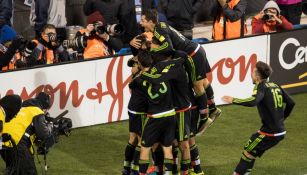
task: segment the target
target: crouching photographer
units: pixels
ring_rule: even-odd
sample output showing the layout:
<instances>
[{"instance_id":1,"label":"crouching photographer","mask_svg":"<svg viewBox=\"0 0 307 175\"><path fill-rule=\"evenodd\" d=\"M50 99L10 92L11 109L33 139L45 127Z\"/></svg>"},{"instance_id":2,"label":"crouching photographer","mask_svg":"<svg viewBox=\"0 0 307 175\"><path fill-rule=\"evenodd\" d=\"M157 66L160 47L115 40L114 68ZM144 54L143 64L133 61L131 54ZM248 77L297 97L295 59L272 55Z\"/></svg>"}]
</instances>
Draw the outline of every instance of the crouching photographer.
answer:
<instances>
[{"instance_id":1,"label":"crouching photographer","mask_svg":"<svg viewBox=\"0 0 307 175\"><path fill-rule=\"evenodd\" d=\"M104 57L112 55L123 47L123 45L122 41L118 38L115 36L121 34L124 30L123 26L119 24L115 25L106 25L103 17L100 13L100 12L97 11L88 16L87 22L88 24L86 28L87 29L83 29L78 32L77 31L76 38L77 40L82 41L86 40L88 44L84 47L79 47L78 51L79 53L83 53L83 58L86 59L96 58L100 57ZM74 42L69 42L72 43Z\"/></svg>"},{"instance_id":2,"label":"crouching photographer","mask_svg":"<svg viewBox=\"0 0 307 175\"><path fill-rule=\"evenodd\" d=\"M284 16L280 15L280 9L275 1L268 1L261 12L254 17L253 16L252 23L252 34L257 34L273 32L278 32L285 31L293 29L293 25L289 22L287 20Z\"/></svg>"},{"instance_id":3,"label":"crouching photographer","mask_svg":"<svg viewBox=\"0 0 307 175\"><path fill-rule=\"evenodd\" d=\"M27 174L36 175L37 173L34 160L34 144L35 140L45 141L52 137L56 137L55 133L58 131L52 122L48 122L45 115L50 107L50 96L44 92L40 92L35 98L27 100L22 103L22 107L16 116L9 122L4 124L3 133L8 136L4 142L3 150L1 151L1 156L4 160L6 164L6 173L11 175Z\"/></svg>"}]
</instances>

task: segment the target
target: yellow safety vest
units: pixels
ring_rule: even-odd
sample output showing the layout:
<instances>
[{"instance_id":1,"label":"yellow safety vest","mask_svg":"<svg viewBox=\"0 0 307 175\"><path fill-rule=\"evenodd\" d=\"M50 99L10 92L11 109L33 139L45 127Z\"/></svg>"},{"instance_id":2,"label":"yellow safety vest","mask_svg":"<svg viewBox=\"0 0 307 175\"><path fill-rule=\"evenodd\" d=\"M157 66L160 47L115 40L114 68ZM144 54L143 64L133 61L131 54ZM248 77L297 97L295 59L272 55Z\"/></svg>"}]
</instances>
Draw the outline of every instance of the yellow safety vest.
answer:
<instances>
[{"instance_id":1,"label":"yellow safety vest","mask_svg":"<svg viewBox=\"0 0 307 175\"><path fill-rule=\"evenodd\" d=\"M4 109L0 106L0 122L1 120L4 128L5 118L5 113ZM2 133L2 132L0 129L0 137ZM1 143L0 142L0 144L1 144Z\"/></svg>"},{"instance_id":2,"label":"yellow safety vest","mask_svg":"<svg viewBox=\"0 0 307 175\"><path fill-rule=\"evenodd\" d=\"M5 126L3 130L3 133L9 133L15 142L17 146L18 144L24 135L25 135L30 138L31 142L31 144L32 146L36 136L35 134L30 135L27 133L26 132L27 128L31 125L34 117L41 114L45 114L44 113L41 109L37 107L32 106L30 107L22 107L18 113L15 118L13 118L10 122L6 123L5 122ZM9 142L5 142L4 145L8 147L12 147L13 145ZM33 153L34 150L29 150Z\"/></svg>"}]
</instances>

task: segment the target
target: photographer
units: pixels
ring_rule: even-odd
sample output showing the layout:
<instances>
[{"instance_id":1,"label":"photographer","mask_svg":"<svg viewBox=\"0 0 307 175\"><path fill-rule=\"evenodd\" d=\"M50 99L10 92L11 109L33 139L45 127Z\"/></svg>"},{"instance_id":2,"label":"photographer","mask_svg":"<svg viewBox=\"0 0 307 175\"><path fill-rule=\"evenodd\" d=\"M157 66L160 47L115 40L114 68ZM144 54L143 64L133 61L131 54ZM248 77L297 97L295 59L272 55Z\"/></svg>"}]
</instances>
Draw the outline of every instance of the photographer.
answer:
<instances>
[{"instance_id":1,"label":"photographer","mask_svg":"<svg viewBox=\"0 0 307 175\"><path fill-rule=\"evenodd\" d=\"M53 135L53 123L48 123L45 117L45 114L50 107L50 96L45 93L41 92L35 98L27 100L23 102L22 107L16 117L11 120L10 122L6 123L3 132L11 136L11 140L4 143L4 148L2 152L2 157L5 161L8 174L29 174L33 175L37 174L34 159L34 152L33 147L34 139L45 140ZM18 154L15 153L18 152Z\"/></svg>"},{"instance_id":2,"label":"photographer","mask_svg":"<svg viewBox=\"0 0 307 175\"><path fill-rule=\"evenodd\" d=\"M16 39L17 36L15 30L8 26L9 25L5 25L1 28L0 33L0 70L8 70L10 67L11 69L15 66L13 66L11 61L13 58L20 45L20 40Z\"/></svg>"},{"instance_id":3,"label":"photographer","mask_svg":"<svg viewBox=\"0 0 307 175\"><path fill-rule=\"evenodd\" d=\"M51 24L48 24L44 26L44 27L40 37L38 40L33 40L33 42L37 44L32 53L29 57L28 64L28 66L31 66L43 64L51 64L61 62L69 61L69 55L68 53L60 43L60 41L58 40L55 26Z\"/></svg>"},{"instance_id":4,"label":"photographer","mask_svg":"<svg viewBox=\"0 0 307 175\"><path fill-rule=\"evenodd\" d=\"M293 29L293 25L289 22L287 20L284 16L280 15L280 10L276 2L274 1L268 1L261 12L252 19L252 34L257 34L273 32L277 32L289 30Z\"/></svg>"},{"instance_id":5,"label":"photographer","mask_svg":"<svg viewBox=\"0 0 307 175\"><path fill-rule=\"evenodd\" d=\"M7 95L0 99L0 134L1 136L2 132L3 126L5 122L9 122L18 112L20 110L22 101L19 95ZM0 143L2 144L1 141Z\"/></svg>"},{"instance_id":6,"label":"photographer","mask_svg":"<svg viewBox=\"0 0 307 175\"><path fill-rule=\"evenodd\" d=\"M100 57L104 57L115 54L114 53L114 51L118 51L122 48L123 44L121 40L117 38L112 36L108 33L109 27L105 23L103 16L101 15L99 11L97 11L88 16L87 22L88 24L86 28L86 29L81 30L76 34L76 38L84 37L87 41L87 46L84 48L79 48L78 51L79 53L83 53L83 57L84 59L88 59Z\"/></svg>"}]
</instances>

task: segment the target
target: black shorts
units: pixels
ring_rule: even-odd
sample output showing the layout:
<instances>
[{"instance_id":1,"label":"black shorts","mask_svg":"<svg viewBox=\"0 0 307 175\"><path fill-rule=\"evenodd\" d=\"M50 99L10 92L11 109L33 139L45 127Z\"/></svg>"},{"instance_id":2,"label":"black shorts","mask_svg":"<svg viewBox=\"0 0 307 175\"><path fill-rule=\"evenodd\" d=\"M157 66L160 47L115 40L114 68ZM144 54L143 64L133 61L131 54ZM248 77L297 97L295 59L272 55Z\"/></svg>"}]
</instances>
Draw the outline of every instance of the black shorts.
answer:
<instances>
[{"instance_id":1,"label":"black shorts","mask_svg":"<svg viewBox=\"0 0 307 175\"><path fill-rule=\"evenodd\" d=\"M198 127L196 126L198 126L199 116L199 112L197 107L196 106L193 110L193 108L189 111L191 111L191 120L190 133L190 137L192 137L196 136L197 131Z\"/></svg>"},{"instance_id":2,"label":"black shorts","mask_svg":"<svg viewBox=\"0 0 307 175\"><path fill-rule=\"evenodd\" d=\"M171 146L173 141L175 138L175 126L176 128L175 116L168 116L170 117L155 118L151 118L147 117L144 122L144 127L142 135L141 142L142 146L146 147L150 147L159 142L160 143L164 146L166 147Z\"/></svg>"},{"instance_id":3,"label":"black shorts","mask_svg":"<svg viewBox=\"0 0 307 175\"><path fill-rule=\"evenodd\" d=\"M211 72L211 68L207 59L205 51L201 45L199 49L192 57L194 64L195 68L192 73L194 78L192 78L192 81L198 81L202 79L206 78L206 74L210 72Z\"/></svg>"},{"instance_id":4,"label":"black shorts","mask_svg":"<svg viewBox=\"0 0 307 175\"><path fill-rule=\"evenodd\" d=\"M135 133L139 135L140 137L142 133L142 131L144 118L146 117L146 114L134 114L130 112L128 112L129 118L129 132Z\"/></svg>"},{"instance_id":5,"label":"black shorts","mask_svg":"<svg viewBox=\"0 0 307 175\"><path fill-rule=\"evenodd\" d=\"M175 137L177 140L179 142L188 140L190 135L191 119L191 114L190 110L186 110L188 111L180 112L176 112L176 130Z\"/></svg>"},{"instance_id":6,"label":"black shorts","mask_svg":"<svg viewBox=\"0 0 307 175\"><path fill-rule=\"evenodd\" d=\"M281 136L271 137L260 134L257 132L251 136L249 140L245 146L244 149L246 151L250 154L255 157L261 157L264 152L269 149L278 144L284 137L284 135Z\"/></svg>"}]
</instances>

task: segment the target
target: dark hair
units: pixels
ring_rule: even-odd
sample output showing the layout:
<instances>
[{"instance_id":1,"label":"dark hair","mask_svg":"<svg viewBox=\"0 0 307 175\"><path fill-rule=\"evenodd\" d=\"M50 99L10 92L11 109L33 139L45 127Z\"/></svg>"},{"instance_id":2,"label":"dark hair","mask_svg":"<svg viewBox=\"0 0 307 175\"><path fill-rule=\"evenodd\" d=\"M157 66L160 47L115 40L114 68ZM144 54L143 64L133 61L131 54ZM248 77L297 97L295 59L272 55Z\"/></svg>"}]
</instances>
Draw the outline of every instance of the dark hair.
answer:
<instances>
[{"instance_id":1,"label":"dark hair","mask_svg":"<svg viewBox=\"0 0 307 175\"><path fill-rule=\"evenodd\" d=\"M56 27L52 24L47 24L43 27L42 32L45 32L46 29L56 29Z\"/></svg>"},{"instance_id":2,"label":"dark hair","mask_svg":"<svg viewBox=\"0 0 307 175\"><path fill-rule=\"evenodd\" d=\"M34 98L39 101L41 108L42 109L49 109L51 105L50 102L50 97L47 93L43 92L41 92Z\"/></svg>"},{"instance_id":3,"label":"dark hair","mask_svg":"<svg viewBox=\"0 0 307 175\"><path fill-rule=\"evenodd\" d=\"M144 15L146 20L149 21L151 20L154 24L158 24L158 12L156 10L152 9L147 9L149 10L144 10L142 13L142 15Z\"/></svg>"},{"instance_id":4,"label":"dark hair","mask_svg":"<svg viewBox=\"0 0 307 175\"><path fill-rule=\"evenodd\" d=\"M151 52L145 51L139 51L138 56L138 62L144 67L151 67L152 65L152 61L153 63L152 57L150 53Z\"/></svg>"},{"instance_id":5,"label":"dark hair","mask_svg":"<svg viewBox=\"0 0 307 175\"><path fill-rule=\"evenodd\" d=\"M266 79L270 76L272 72L272 68L267 64L261 61L258 61L256 64L257 71L261 78L262 79Z\"/></svg>"},{"instance_id":6,"label":"dark hair","mask_svg":"<svg viewBox=\"0 0 307 175\"><path fill-rule=\"evenodd\" d=\"M0 106L2 107L6 114L5 118L5 122L9 122L12 118L14 118L17 113L18 113L20 109L22 104L22 100L20 96L18 95L13 94L11 95L7 95L0 99Z\"/></svg>"}]
</instances>

